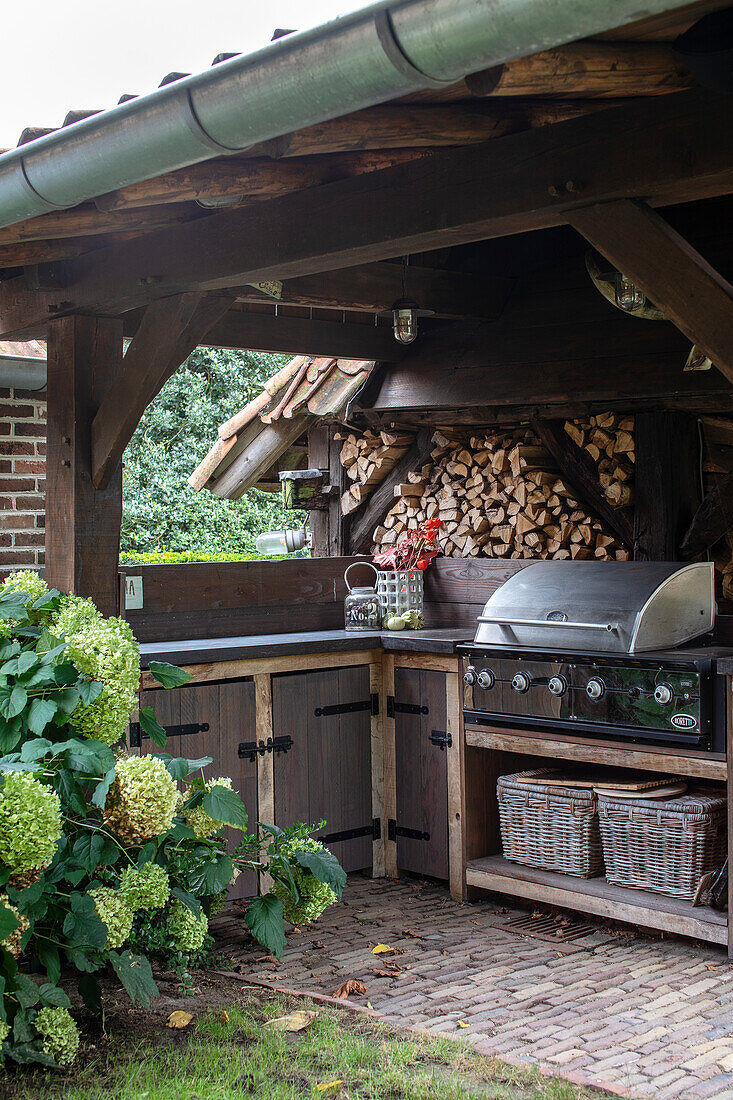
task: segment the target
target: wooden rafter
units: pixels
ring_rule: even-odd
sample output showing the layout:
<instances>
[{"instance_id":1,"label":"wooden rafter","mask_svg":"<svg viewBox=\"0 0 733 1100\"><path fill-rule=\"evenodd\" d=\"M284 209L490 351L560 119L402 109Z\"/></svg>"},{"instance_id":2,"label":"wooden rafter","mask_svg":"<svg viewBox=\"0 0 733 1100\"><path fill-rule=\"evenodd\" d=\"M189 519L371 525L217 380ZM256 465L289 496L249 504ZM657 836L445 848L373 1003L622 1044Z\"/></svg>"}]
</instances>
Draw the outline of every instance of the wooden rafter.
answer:
<instances>
[{"instance_id":1,"label":"wooden rafter","mask_svg":"<svg viewBox=\"0 0 733 1100\"><path fill-rule=\"evenodd\" d=\"M664 205L733 191L733 135L726 98L695 91L654 98L632 108L620 108L507 137L469 149L457 149L371 174L282 197L252 208L230 211L80 257L52 270L64 291L36 294L24 280L7 280L0 288L0 334L21 333L51 315L80 308L118 312L183 289L212 290L275 278L284 279L568 222L573 209L625 195L643 196L653 205Z\"/></svg>"},{"instance_id":2,"label":"wooden rafter","mask_svg":"<svg viewBox=\"0 0 733 1100\"><path fill-rule=\"evenodd\" d=\"M704 498L693 518L682 540L681 549L684 556L693 557L706 551L722 538L730 529L730 518L733 513L733 473L729 473L719 479L716 485Z\"/></svg>"},{"instance_id":3,"label":"wooden rafter","mask_svg":"<svg viewBox=\"0 0 733 1100\"><path fill-rule=\"evenodd\" d=\"M699 346L728 380L733 382L733 288L680 234L644 203L621 200L591 206L570 212L567 220L616 267L634 281L654 303L691 341Z\"/></svg>"},{"instance_id":4,"label":"wooden rafter","mask_svg":"<svg viewBox=\"0 0 733 1100\"><path fill-rule=\"evenodd\" d=\"M97 489L105 488L119 465L124 450L148 405L169 378L201 341L206 333L228 308L232 299L226 295L203 297L196 294L184 294L154 302L146 309L139 327L125 354L120 371L97 411L92 424L92 481Z\"/></svg>"},{"instance_id":5,"label":"wooden rafter","mask_svg":"<svg viewBox=\"0 0 733 1100\"><path fill-rule=\"evenodd\" d=\"M401 265L382 262L288 280L283 285L281 302L296 305L374 312L388 310L394 301L403 296ZM515 281L494 275L480 276L434 268L410 266L405 273L405 288L409 296L417 300L422 308L432 310L437 316L495 318L500 314ZM238 290L237 297L242 302L260 302L269 300L264 294L251 287Z\"/></svg>"}]
</instances>

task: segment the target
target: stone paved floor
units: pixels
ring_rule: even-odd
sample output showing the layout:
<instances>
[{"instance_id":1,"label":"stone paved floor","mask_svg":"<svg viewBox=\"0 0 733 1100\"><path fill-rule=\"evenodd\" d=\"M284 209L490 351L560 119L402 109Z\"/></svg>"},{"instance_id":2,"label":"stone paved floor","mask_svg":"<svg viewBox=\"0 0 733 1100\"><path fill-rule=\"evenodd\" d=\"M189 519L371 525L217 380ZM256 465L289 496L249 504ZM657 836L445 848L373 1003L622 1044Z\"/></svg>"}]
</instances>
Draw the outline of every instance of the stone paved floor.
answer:
<instances>
[{"instance_id":1,"label":"stone paved floor","mask_svg":"<svg viewBox=\"0 0 733 1100\"><path fill-rule=\"evenodd\" d=\"M330 909L312 929L290 934L284 957L278 963L249 942L239 908L230 905L217 920L217 935L228 954L244 964L246 974L293 989L329 994L350 977L365 983L368 994L353 1001L369 1004L389 1020L472 1041L481 1050L514 1061L535 1061L573 1079L608 1086L633 1097L733 1098L733 971L722 949L675 938L650 938L629 934L623 926L603 927L582 942L584 949L569 951L547 941L506 931L499 926L518 913L491 900L459 904L439 885L408 879L395 883L352 875L343 903ZM370 944L386 943L398 952L391 956L371 954ZM390 963L403 969L392 976Z\"/></svg>"}]
</instances>

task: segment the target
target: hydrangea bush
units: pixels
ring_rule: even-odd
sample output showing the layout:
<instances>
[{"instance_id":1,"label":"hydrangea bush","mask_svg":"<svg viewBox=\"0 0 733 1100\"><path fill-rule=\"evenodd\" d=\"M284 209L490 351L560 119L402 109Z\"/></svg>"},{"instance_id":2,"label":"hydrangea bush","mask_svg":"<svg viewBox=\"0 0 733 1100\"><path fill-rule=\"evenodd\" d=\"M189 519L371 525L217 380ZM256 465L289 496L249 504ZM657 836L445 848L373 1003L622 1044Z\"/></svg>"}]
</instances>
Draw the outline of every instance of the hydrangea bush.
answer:
<instances>
[{"instance_id":1,"label":"hydrangea bush","mask_svg":"<svg viewBox=\"0 0 733 1100\"><path fill-rule=\"evenodd\" d=\"M228 777L206 779L203 770L212 760L176 758L165 752L165 734L149 707L140 708L138 721L157 751L145 756L128 755L122 739L140 688L139 646L124 620L102 617L91 601L50 590L35 572L13 574L0 587L0 1058L63 1067L74 1062L80 1037L60 978L76 971L79 994L89 1009L101 1010L100 974L115 975L134 1002L147 1006L157 993L150 957L184 971L205 957L211 942L207 921L224 903L227 889L244 868L254 868L259 883L265 873L272 887L249 902L244 919L253 936L277 956L285 949L284 920L306 924L341 896L346 876L334 857L310 836L312 829L302 824L286 830L262 824L250 835L245 807ZM179 687L189 676L170 665L151 663L150 672L165 687ZM228 852L223 833L228 826L240 831L241 840Z\"/></svg>"}]
</instances>

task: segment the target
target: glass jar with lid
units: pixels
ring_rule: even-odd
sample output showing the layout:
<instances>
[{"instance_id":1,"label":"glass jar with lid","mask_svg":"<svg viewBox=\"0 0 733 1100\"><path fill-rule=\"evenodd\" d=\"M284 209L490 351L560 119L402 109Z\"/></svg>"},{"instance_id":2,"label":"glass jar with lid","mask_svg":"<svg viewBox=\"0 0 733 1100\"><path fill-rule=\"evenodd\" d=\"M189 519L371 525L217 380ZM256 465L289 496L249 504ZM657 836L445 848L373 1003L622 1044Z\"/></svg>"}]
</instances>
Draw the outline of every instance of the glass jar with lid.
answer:
<instances>
[{"instance_id":1,"label":"glass jar with lid","mask_svg":"<svg viewBox=\"0 0 733 1100\"><path fill-rule=\"evenodd\" d=\"M348 590L345 600L345 630L350 632L379 631L382 625L382 608L380 600L374 585L351 586L348 579L350 571L356 567L368 567L374 571L376 580L379 571L369 562L353 562L345 571L344 578Z\"/></svg>"}]
</instances>

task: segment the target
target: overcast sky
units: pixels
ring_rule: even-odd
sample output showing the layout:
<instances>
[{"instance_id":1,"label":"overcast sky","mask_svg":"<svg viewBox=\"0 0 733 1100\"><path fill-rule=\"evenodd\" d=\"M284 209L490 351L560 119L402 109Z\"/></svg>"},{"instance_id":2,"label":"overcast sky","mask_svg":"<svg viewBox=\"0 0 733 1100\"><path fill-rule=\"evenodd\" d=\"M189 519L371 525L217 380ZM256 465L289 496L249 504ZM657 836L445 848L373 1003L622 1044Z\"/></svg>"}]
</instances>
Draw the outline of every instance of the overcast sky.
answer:
<instances>
[{"instance_id":1,"label":"overcast sky","mask_svg":"<svg viewBox=\"0 0 733 1100\"><path fill-rule=\"evenodd\" d=\"M0 148L14 147L24 126L58 127L69 109L105 108L115 104L122 93L145 93L157 87L162 77L171 72L196 72L208 67L219 52L250 52L268 43L276 27L302 30L367 5L367 0L199 0L123 0L117 4L102 0L1 0L3 33L2 90L0 97Z\"/></svg>"}]
</instances>

